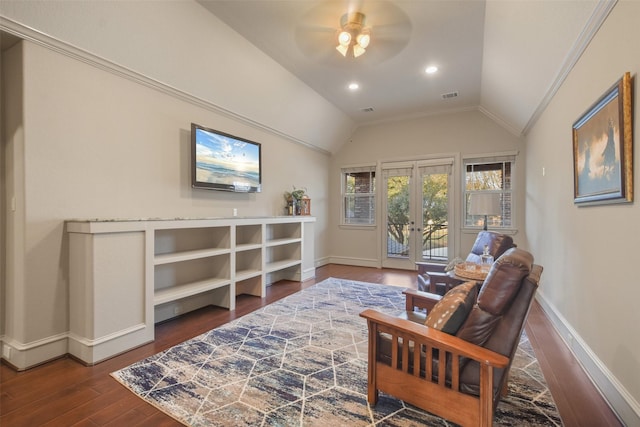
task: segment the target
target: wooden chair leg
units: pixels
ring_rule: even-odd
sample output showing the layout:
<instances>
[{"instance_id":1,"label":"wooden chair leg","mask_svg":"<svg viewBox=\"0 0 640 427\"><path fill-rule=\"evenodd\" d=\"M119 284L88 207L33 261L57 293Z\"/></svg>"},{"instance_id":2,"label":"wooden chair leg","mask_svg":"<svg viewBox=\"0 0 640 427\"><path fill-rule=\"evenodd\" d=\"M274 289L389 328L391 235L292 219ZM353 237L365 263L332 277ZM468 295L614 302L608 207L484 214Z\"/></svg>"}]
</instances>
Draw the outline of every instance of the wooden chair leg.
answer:
<instances>
[{"instance_id":1,"label":"wooden chair leg","mask_svg":"<svg viewBox=\"0 0 640 427\"><path fill-rule=\"evenodd\" d=\"M481 366L480 371L480 413L479 426L484 427L492 427L493 423L493 372L493 368L489 366Z\"/></svg>"},{"instance_id":2,"label":"wooden chair leg","mask_svg":"<svg viewBox=\"0 0 640 427\"><path fill-rule=\"evenodd\" d=\"M369 385L368 390L368 396L367 400L371 406L375 406L377 404L379 395L378 390L374 387L375 386Z\"/></svg>"},{"instance_id":3,"label":"wooden chair leg","mask_svg":"<svg viewBox=\"0 0 640 427\"><path fill-rule=\"evenodd\" d=\"M378 392L376 378L376 364L378 348L378 329L376 324L368 321L369 338L368 353L368 394L367 398L369 403L374 407L378 401Z\"/></svg>"},{"instance_id":4,"label":"wooden chair leg","mask_svg":"<svg viewBox=\"0 0 640 427\"><path fill-rule=\"evenodd\" d=\"M501 397L503 398L507 396L508 395L509 387L508 388L509 381L509 377L510 373L507 373L504 380L503 385L501 389Z\"/></svg>"}]
</instances>

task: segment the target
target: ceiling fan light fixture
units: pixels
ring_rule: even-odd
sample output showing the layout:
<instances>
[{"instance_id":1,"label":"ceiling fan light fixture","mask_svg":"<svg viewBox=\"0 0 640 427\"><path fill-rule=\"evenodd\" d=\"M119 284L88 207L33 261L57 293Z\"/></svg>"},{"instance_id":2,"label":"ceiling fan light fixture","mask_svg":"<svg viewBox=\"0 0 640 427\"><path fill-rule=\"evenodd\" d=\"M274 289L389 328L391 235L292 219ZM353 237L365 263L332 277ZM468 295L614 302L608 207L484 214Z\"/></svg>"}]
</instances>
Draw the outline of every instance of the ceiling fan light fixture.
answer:
<instances>
[{"instance_id":1,"label":"ceiling fan light fixture","mask_svg":"<svg viewBox=\"0 0 640 427\"><path fill-rule=\"evenodd\" d=\"M365 14L357 12L344 14L341 18L341 28L338 32L338 45L336 48L345 58L350 48L351 49L354 57L357 58L366 52L366 48L370 45L370 30L364 27Z\"/></svg>"}]
</instances>

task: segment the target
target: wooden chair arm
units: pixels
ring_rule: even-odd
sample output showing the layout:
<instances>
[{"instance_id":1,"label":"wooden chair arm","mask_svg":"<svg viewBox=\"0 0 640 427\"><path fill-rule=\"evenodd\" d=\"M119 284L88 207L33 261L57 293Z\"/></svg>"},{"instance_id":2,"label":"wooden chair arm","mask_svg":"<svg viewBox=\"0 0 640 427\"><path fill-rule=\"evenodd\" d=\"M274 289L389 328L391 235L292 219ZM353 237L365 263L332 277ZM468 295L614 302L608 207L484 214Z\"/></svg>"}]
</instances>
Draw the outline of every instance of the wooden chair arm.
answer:
<instances>
[{"instance_id":1,"label":"wooden chair arm","mask_svg":"<svg viewBox=\"0 0 640 427\"><path fill-rule=\"evenodd\" d=\"M416 290L408 289L402 292L405 296L406 304L406 311L414 311L415 308L422 309L426 309L428 313L442 298L440 295Z\"/></svg>"},{"instance_id":2,"label":"wooden chair arm","mask_svg":"<svg viewBox=\"0 0 640 427\"><path fill-rule=\"evenodd\" d=\"M452 277L448 274L444 272L427 272L428 277L432 283L442 283L447 285L447 289L454 286L459 285L468 280L465 280L460 278Z\"/></svg>"},{"instance_id":3,"label":"wooden chair arm","mask_svg":"<svg viewBox=\"0 0 640 427\"><path fill-rule=\"evenodd\" d=\"M457 337L429 327L404 319L385 314L372 309L368 309L360 313L361 317L366 318L368 322L383 326L380 330L389 329L393 329L399 336L405 336L418 342L425 343L435 348L456 354L476 361L484 365L488 365L494 368L505 368L509 365L509 360L506 356L468 342Z\"/></svg>"},{"instance_id":4,"label":"wooden chair arm","mask_svg":"<svg viewBox=\"0 0 640 427\"><path fill-rule=\"evenodd\" d=\"M445 272L431 271L423 271L418 275L419 289L427 290L431 293L436 293L438 290L438 284L443 285L445 293L452 288L466 282L460 278L454 277Z\"/></svg>"},{"instance_id":5,"label":"wooden chair arm","mask_svg":"<svg viewBox=\"0 0 640 427\"><path fill-rule=\"evenodd\" d=\"M418 271L418 274L422 274L427 273L433 271L440 272L444 272L444 270L445 266L443 265L438 264L434 264L430 262L423 262L419 261L415 263L417 267Z\"/></svg>"},{"instance_id":6,"label":"wooden chair arm","mask_svg":"<svg viewBox=\"0 0 640 427\"><path fill-rule=\"evenodd\" d=\"M473 344L456 337L411 321L384 314L368 308L359 315L367 319L369 336L368 349L368 385L367 401L373 405L377 404L379 391L392 395L410 404L417 406L460 425L486 427L491 427L493 422L494 398L494 369L508 367L509 359L503 355ZM477 396L465 393L461 389L461 361L465 358L479 362L479 392ZM389 341L389 353L379 354L383 334Z\"/></svg>"}]
</instances>

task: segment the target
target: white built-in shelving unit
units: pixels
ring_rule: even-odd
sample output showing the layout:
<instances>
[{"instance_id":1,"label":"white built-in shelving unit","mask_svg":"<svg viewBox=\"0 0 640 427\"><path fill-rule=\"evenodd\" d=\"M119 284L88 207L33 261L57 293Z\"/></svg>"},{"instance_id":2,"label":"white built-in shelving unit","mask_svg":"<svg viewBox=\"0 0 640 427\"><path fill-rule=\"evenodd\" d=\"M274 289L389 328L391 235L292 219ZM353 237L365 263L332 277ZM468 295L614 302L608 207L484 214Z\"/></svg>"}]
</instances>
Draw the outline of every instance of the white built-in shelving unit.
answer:
<instances>
[{"instance_id":1,"label":"white built-in shelving unit","mask_svg":"<svg viewBox=\"0 0 640 427\"><path fill-rule=\"evenodd\" d=\"M315 218L308 216L280 217L177 219L106 220L67 220L70 256L70 353L87 363L93 363L153 340L153 324L209 304L234 310L236 296L243 293L264 297L267 285L283 279L302 281L314 277L313 225Z\"/></svg>"}]
</instances>

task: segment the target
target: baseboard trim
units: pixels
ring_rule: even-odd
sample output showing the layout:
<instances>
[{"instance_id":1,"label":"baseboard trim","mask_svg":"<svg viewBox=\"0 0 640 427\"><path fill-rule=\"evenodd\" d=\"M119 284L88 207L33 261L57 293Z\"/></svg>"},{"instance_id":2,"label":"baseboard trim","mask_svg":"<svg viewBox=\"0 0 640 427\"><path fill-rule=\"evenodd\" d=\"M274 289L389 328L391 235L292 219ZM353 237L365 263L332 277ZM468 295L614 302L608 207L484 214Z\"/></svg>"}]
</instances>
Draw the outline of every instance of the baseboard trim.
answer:
<instances>
[{"instance_id":1,"label":"baseboard trim","mask_svg":"<svg viewBox=\"0 0 640 427\"><path fill-rule=\"evenodd\" d=\"M315 267L310 267L312 268L307 268L302 270L301 279L300 281L305 281L310 279L315 278Z\"/></svg>"},{"instance_id":2,"label":"baseboard trim","mask_svg":"<svg viewBox=\"0 0 640 427\"><path fill-rule=\"evenodd\" d=\"M77 359L88 365L93 365L102 361L140 346L154 340L154 327L148 327L144 324L140 324L95 340L91 340L77 335L73 333L69 333L68 340L68 353Z\"/></svg>"},{"instance_id":3,"label":"baseboard trim","mask_svg":"<svg viewBox=\"0 0 640 427\"><path fill-rule=\"evenodd\" d=\"M375 259L352 258L350 257L341 257L331 256L328 263L335 264L356 266L377 268L381 268L379 260Z\"/></svg>"},{"instance_id":4,"label":"baseboard trim","mask_svg":"<svg viewBox=\"0 0 640 427\"><path fill-rule=\"evenodd\" d=\"M94 340L87 339L70 332L56 335L27 343L22 343L5 335L0 338L1 358L9 365L19 371L26 370L56 359L69 355L73 356L87 364L91 365L117 354L153 340L154 327L148 328L143 323Z\"/></svg>"},{"instance_id":5,"label":"baseboard trim","mask_svg":"<svg viewBox=\"0 0 640 427\"><path fill-rule=\"evenodd\" d=\"M2 359L18 371L22 371L62 357L67 354L68 344L67 340L68 336L64 333L42 339L25 344L6 336L2 337L1 345L2 349ZM5 355L9 353L8 357Z\"/></svg>"},{"instance_id":6,"label":"baseboard trim","mask_svg":"<svg viewBox=\"0 0 640 427\"><path fill-rule=\"evenodd\" d=\"M640 425L640 405L594 353L570 324L539 291L536 298L556 330L567 346L574 355L598 390L615 413L625 425Z\"/></svg>"},{"instance_id":7,"label":"baseboard trim","mask_svg":"<svg viewBox=\"0 0 640 427\"><path fill-rule=\"evenodd\" d=\"M331 263L330 261L330 257L323 257L315 260L314 263L315 267L317 268Z\"/></svg>"}]
</instances>

